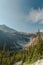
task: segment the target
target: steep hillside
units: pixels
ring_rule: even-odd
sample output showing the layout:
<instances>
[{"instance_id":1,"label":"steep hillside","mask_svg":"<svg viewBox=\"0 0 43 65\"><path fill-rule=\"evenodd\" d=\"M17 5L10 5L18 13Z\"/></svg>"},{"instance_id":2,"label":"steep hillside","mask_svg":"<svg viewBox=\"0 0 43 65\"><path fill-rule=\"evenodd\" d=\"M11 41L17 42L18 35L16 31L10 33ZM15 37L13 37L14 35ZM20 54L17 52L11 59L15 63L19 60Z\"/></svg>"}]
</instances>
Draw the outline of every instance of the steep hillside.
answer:
<instances>
[{"instance_id":1,"label":"steep hillside","mask_svg":"<svg viewBox=\"0 0 43 65\"><path fill-rule=\"evenodd\" d=\"M5 25L0 25L0 49L2 49L4 43L6 43L6 45L7 47L5 48L9 49L13 49L17 50L22 48L23 46L24 45L28 43L29 41L30 43L30 38L36 36L34 34L30 34L19 32L17 32L17 31L10 28Z\"/></svg>"}]
</instances>

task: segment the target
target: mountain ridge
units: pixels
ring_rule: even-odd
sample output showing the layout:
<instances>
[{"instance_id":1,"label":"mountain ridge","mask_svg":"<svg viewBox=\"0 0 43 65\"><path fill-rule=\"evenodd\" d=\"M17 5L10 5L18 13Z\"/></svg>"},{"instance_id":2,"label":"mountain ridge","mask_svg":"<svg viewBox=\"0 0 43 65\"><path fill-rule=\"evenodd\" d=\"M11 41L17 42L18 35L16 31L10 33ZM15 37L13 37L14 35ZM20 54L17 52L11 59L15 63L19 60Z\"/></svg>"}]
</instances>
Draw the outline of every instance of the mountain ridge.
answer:
<instances>
[{"instance_id":1,"label":"mountain ridge","mask_svg":"<svg viewBox=\"0 0 43 65\"><path fill-rule=\"evenodd\" d=\"M30 43L30 39L35 37L36 36L36 32L35 34L33 33L31 33L19 32L13 29L8 27L9 26L4 25L0 25L0 43L1 45L0 46L1 48L4 42L2 41L6 41L7 48L8 48L12 49L10 48L15 49L19 49Z\"/></svg>"},{"instance_id":2,"label":"mountain ridge","mask_svg":"<svg viewBox=\"0 0 43 65\"><path fill-rule=\"evenodd\" d=\"M5 32L9 32L11 33L18 32L12 28L9 27L3 24L4 25L0 25L0 30L4 31Z\"/></svg>"},{"instance_id":3,"label":"mountain ridge","mask_svg":"<svg viewBox=\"0 0 43 65\"><path fill-rule=\"evenodd\" d=\"M29 34L25 34L20 32L16 32L18 31L11 29L13 28L10 28L5 25L0 25L0 49L3 45L3 43L6 42L7 48L12 49L10 48L14 49L18 49L22 47L23 45L28 43L29 41L29 37L31 37L31 35ZM5 42L3 42L3 41L4 41Z\"/></svg>"}]
</instances>

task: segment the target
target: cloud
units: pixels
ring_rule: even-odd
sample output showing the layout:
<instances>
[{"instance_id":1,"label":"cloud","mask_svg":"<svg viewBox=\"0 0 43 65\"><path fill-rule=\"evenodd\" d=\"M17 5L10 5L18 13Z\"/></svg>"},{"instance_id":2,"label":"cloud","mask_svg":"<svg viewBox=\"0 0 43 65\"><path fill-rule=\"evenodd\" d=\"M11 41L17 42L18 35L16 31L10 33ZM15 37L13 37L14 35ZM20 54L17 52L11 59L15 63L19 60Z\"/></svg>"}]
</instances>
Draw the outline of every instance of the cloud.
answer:
<instances>
[{"instance_id":1,"label":"cloud","mask_svg":"<svg viewBox=\"0 0 43 65\"><path fill-rule=\"evenodd\" d=\"M41 29L40 32L43 32L43 29Z\"/></svg>"},{"instance_id":2,"label":"cloud","mask_svg":"<svg viewBox=\"0 0 43 65\"><path fill-rule=\"evenodd\" d=\"M43 7L42 9L38 8L39 9L31 9L31 10L27 16L27 20L29 21L36 22L43 22Z\"/></svg>"}]
</instances>

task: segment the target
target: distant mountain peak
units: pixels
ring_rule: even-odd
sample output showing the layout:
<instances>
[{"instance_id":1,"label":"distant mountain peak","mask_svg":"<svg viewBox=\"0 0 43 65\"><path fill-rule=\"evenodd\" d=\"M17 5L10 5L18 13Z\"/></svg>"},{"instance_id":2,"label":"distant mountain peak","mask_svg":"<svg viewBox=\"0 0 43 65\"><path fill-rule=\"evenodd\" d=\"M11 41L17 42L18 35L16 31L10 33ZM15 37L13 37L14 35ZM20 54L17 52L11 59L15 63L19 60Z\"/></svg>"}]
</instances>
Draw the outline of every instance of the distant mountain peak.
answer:
<instances>
[{"instance_id":1,"label":"distant mountain peak","mask_svg":"<svg viewBox=\"0 0 43 65\"><path fill-rule=\"evenodd\" d=\"M17 32L17 31L3 24L4 25L0 25L0 30L2 30L4 32L14 33Z\"/></svg>"},{"instance_id":2,"label":"distant mountain peak","mask_svg":"<svg viewBox=\"0 0 43 65\"><path fill-rule=\"evenodd\" d=\"M7 25L3 24L1 25L0 26L5 26Z\"/></svg>"}]
</instances>

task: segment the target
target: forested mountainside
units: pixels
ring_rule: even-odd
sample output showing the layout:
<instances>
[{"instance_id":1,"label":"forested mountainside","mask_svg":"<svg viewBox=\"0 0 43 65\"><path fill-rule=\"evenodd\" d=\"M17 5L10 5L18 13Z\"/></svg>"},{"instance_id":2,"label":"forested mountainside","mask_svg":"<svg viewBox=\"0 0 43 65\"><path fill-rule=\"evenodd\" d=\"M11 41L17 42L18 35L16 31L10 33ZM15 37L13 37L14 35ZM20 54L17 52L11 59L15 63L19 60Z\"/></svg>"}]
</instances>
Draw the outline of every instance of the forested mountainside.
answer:
<instances>
[{"instance_id":1,"label":"forested mountainside","mask_svg":"<svg viewBox=\"0 0 43 65\"><path fill-rule=\"evenodd\" d=\"M28 33L19 32L13 29L8 27L5 25L0 25L0 49L2 49L4 43L6 43L6 48L10 50L15 50L22 49L23 45L28 44L29 41L30 43L30 38L34 37L36 35L32 33L30 34L31 33L26 34Z\"/></svg>"},{"instance_id":2,"label":"forested mountainside","mask_svg":"<svg viewBox=\"0 0 43 65\"><path fill-rule=\"evenodd\" d=\"M29 44L29 46L25 51L25 49L21 51L20 49L18 52L17 52L13 50L6 50L6 43L3 43L2 51L1 49L0 52L0 65L15 65L16 62L16 64L17 65L17 62L20 62L21 60L21 64L19 65L25 65L23 64L29 65L33 64L36 65L34 63L39 60L43 59L43 39L42 39L40 34L38 32L38 39L39 41L35 46L32 42L30 46ZM2 33L2 32L1 31L1 33Z\"/></svg>"}]
</instances>

